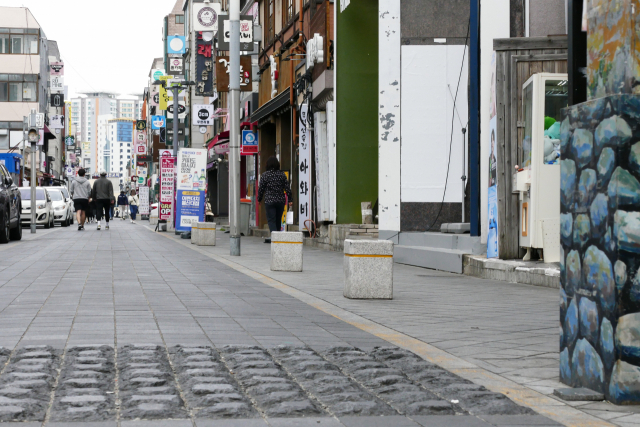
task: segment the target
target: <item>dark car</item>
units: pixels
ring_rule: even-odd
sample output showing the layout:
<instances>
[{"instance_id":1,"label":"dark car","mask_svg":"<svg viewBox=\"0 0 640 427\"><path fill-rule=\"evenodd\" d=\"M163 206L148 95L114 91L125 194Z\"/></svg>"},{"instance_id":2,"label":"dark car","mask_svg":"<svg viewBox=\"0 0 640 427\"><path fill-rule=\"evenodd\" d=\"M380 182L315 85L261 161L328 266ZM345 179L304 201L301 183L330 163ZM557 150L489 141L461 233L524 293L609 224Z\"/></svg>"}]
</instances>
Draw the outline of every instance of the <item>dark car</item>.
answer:
<instances>
[{"instance_id":1,"label":"dark car","mask_svg":"<svg viewBox=\"0 0 640 427\"><path fill-rule=\"evenodd\" d=\"M0 243L7 243L11 240L21 240L22 234L22 228L20 223L21 207L21 194L17 186L13 183L13 179L4 165L0 163Z\"/></svg>"}]
</instances>

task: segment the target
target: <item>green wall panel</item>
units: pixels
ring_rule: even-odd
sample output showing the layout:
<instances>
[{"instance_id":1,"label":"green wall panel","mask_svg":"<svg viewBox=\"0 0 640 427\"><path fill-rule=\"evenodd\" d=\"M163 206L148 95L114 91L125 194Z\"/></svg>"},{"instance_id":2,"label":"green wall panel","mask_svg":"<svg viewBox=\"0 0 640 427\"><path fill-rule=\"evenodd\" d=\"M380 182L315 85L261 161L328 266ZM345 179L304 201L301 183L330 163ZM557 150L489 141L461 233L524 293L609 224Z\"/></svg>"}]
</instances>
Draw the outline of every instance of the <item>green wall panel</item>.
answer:
<instances>
[{"instance_id":1,"label":"green wall panel","mask_svg":"<svg viewBox=\"0 0 640 427\"><path fill-rule=\"evenodd\" d=\"M376 202L378 193L378 0L351 0L347 8L341 13L338 1L335 7L337 18L336 99L336 137L337 223L362 223L361 202L366 201Z\"/></svg>"}]
</instances>

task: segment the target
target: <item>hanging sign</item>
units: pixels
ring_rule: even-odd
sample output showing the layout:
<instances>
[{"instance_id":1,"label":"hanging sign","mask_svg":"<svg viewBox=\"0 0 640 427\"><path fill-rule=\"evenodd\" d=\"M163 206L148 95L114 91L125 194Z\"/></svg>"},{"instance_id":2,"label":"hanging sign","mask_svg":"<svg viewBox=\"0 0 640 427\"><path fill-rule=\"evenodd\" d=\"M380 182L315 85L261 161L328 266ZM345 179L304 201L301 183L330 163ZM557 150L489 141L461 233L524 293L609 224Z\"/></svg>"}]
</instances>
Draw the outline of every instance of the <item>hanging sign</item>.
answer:
<instances>
[{"instance_id":1,"label":"hanging sign","mask_svg":"<svg viewBox=\"0 0 640 427\"><path fill-rule=\"evenodd\" d=\"M152 106L156 106L156 108L159 104L159 91L156 90L156 91L151 92L151 94L149 98L150 100L149 105Z\"/></svg>"},{"instance_id":2,"label":"hanging sign","mask_svg":"<svg viewBox=\"0 0 640 427\"><path fill-rule=\"evenodd\" d=\"M241 155L252 155L258 153L258 134L250 130L243 130L242 132Z\"/></svg>"},{"instance_id":3,"label":"hanging sign","mask_svg":"<svg viewBox=\"0 0 640 427\"><path fill-rule=\"evenodd\" d=\"M137 131L136 134L136 142L139 143L146 143L147 139L147 137L146 132L142 131Z\"/></svg>"},{"instance_id":4,"label":"hanging sign","mask_svg":"<svg viewBox=\"0 0 640 427\"><path fill-rule=\"evenodd\" d=\"M183 36L173 35L175 36L167 36L167 54L184 54L186 47L185 37Z\"/></svg>"},{"instance_id":5,"label":"hanging sign","mask_svg":"<svg viewBox=\"0 0 640 427\"><path fill-rule=\"evenodd\" d=\"M146 120L137 120L136 123L136 130L141 131L147 130L146 129L147 125Z\"/></svg>"},{"instance_id":6,"label":"hanging sign","mask_svg":"<svg viewBox=\"0 0 640 427\"><path fill-rule=\"evenodd\" d=\"M160 80L160 77L164 76L165 74L163 69L152 69L151 75L152 83L158 80Z\"/></svg>"},{"instance_id":7,"label":"hanging sign","mask_svg":"<svg viewBox=\"0 0 640 427\"><path fill-rule=\"evenodd\" d=\"M307 121L308 105L304 104L300 106L299 129L299 216L299 224L302 229L306 220L310 219L311 201L311 175L310 138L309 131L307 127Z\"/></svg>"},{"instance_id":8,"label":"hanging sign","mask_svg":"<svg viewBox=\"0 0 640 427\"><path fill-rule=\"evenodd\" d=\"M51 76L50 83L51 81L51 90L54 91L63 91L64 89L64 76Z\"/></svg>"},{"instance_id":9,"label":"hanging sign","mask_svg":"<svg viewBox=\"0 0 640 427\"><path fill-rule=\"evenodd\" d=\"M162 110L166 110L167 108L168 98L168 94L166 88L162 86L159 86L159 109ZM160 76L158 80L163 81L167 81L172 78L170 77L172 76Z\"/></svg>"},{"instance_id":10,"label":"hanging sign","mask_svg":"<svg viewBox=\"0 0 640 427\"><path fill-rule=\"evenodd\" d=\"M230 72L229 56L218 56L216 59L216 86L217 92L229 92ZM251 56L247 55L242 55L240 58L240 74L238 77L240 81L240 91L252 91L252 75Z\"/></svg>"},{"instance_id":11,"label":"hanging sign","mask_svg":"<svg viewBox=\"0 0 640 427\"><path fill-rule=\"evenodd\" d=\"M169 73L167 74L174 76L183 75L184 71L183 70L183 58L175 57L170 57L168 58L169 66Z\"/></svg>"},{"instance_id":12,"label":"hanging sign","mask_svg":"<svg viewBox=\"0 0 640 427\"><path fill-rule=\"evenodd\" d=\"M138 154L142 154L142 155L146 154L147 149L146 145L142 144L136 144L135 149L135 153Z\"/></svg>"},{"instance_id":13,"label":"hanging sign","mask_svg":"<svg viewBox=\"0 0 640 427\"><path fill-rule=\"evenodd\" d=\"M157 115L151 117L152 129L160 129L165 127L165 118L166 117Z\"/></svg>"},{"instance_id":14,"label":"hanging sign","mask_svg":"<svg viewBox=\"0 0 640 427\"><path fill-rule=\"evenodd\" d=\"M196 41L196 71L195 78L196 82L195 89L196 96L211 96L213 93L213 83L214 77L212 43L202 40L202 34L199 34Z\"/></svg>"},{"instance_id":15,"label":"hanging sign","mask_svg":"<svg viewBox=\"0 0 640 427\"><path fill-rule=\"evenodd\" d=\"M68 146L73 146L74 144L74 137L72 136L69 136L65 137L65 145Z\"/></svg>"},{"instance_id":16,"label":"hanging sign","mask_svg":"<svg viewBox=\"0 0 640 427\"><path fill-rule=\"evenodd\" d=\"M240 51L253 51L254 48L253 43L253 17L250 15L240 15ZM222 37L218 37L218 50L229 51L230 31L229 15L224 15L220 17L221 32L223 32Z\"/></svg>"},{"instance_id":17,"label":"hanging sign","mask_svg":"<svg viewBox=\"0 0 640 427\"><path fill-rule=\"evenodd\" d=\"M50 65L50 72L51 76L63 76L64 74L64 63L62 62L51 62Z\"/></svg>"},{"instance_id":18,"label":"hanging sign","mask_svg":"<svg viewBox=\"0 0 640 427\"><path fill-rule=\"evenodd\" d=\"M218 32L218 22L221 9L220 3L192 3L193 15L193 27L194 31L199 31Z\"/></svg>"},{"instance_id":19,"label":"hanging sign","mask_svg":"<svg viewBox=\"0 0 640 427\"><path fill-rule=\"evenodd\" d=\"M203 126L209 126L213 125L213 105L209 104L200 104L196 105L193 105L193 115L192 120L194 125Z\"/></svg>"},{"instance_id":20,"label":"hanging sign","mask_svg":"<svg viewBox=\"0 0 640 427\"><path fill-rule=\"evenodd\" d=\"M139 213L142 215L149 215L149 187L145 186L138 187L139 207Z\"/></svg>"},{"instance_id":21,"label":"hanging sign","mask_svg":"<svg viewBox=\"0 0 640 427\"><path fill-rule=\"evenodd\" d=\"M184 101L179 101L178 104L178 118L183 120L186 116L186 102ZM174 113L174 105L173 103L169 103L167 107L167 116L171 115L171 117L175 118Z\"/></svg>"},{"instance_id":22,"label":"hanging sign","mask_svg":"<svg viewBox=\"0 0 640 427\"><path fill-rule=\"evenodd\" d=\"M54 93L56 94L51 94L50 101L50 105L53 107L63 107L64 105L64 94L58 93Z\"/></svg>"},{"instance_id":23,"label":"hanging sign","mask_svg":"<svg viewBox=\"0 0 640 427\"><path fill-rule=\"evenodd\" d=\"M64 115L54 115L50 117L49 128L52 129L64 129L64 124L65 120Z\"/></svg>"}]
</instances>

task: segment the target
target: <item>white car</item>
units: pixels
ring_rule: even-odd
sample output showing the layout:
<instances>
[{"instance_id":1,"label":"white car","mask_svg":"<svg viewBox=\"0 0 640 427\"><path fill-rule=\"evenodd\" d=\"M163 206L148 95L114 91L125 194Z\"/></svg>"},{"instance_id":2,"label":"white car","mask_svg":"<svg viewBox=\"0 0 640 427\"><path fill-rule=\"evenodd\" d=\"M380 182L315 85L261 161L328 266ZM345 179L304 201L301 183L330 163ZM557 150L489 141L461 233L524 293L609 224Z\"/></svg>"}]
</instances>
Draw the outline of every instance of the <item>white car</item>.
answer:
<instances>
[{"instance_id":1,"label":"white car","mask_svg":"<svg viewBox=\"0 0 640 427\"><path fill-rule=\"evenodd\" d=\"M71 225L73 222L73 206L65 187L48 187L47 190L49 193L51 198L54 211L54 222L60 224L64 227Z\"/></svg>"},{"instance_id":2,"label":"white car","mask_svg":"<svg viewBox=\"0 0 640 427\"><path fill-rule=\"evenodd\" d=\"M157 218L158 216L159 211L158 210L158 203L154 203L150 205L150 210L149 217L152 218Z\"/></svg>"},{"instance_id":3,"label":"white car","mask_svg":"<svg viewBox=\"0 0 640 427\"><path fill-rule=\"evenodd\" d=\"M36 187L36 225L44 225L44 228L52 228L54 225L54 211L51 198L48 190L44 187ZM21 224L27 227L31 224L31 187L20 187L22 201Z\"/></svg>"}]
</instances>

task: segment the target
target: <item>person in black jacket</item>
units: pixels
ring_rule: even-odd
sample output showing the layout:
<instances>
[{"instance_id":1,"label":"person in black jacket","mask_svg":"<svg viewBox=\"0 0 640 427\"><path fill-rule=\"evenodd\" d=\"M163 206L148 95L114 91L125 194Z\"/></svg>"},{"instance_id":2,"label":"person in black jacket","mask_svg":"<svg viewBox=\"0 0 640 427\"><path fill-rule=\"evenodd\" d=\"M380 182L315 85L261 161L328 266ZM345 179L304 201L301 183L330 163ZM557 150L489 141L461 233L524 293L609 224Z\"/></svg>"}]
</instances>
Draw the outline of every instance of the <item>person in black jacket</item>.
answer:
<instances>
[{"instance_id":1,"label":"person in black jacket","mask_svg":"<svg viewBox=\"0 0 640 427\"><path fill-rule=\"evenodd\" d=\"M125 220L128 202L128 198L124 190L121 190L119 197L118 195L117 203L119 210L119 214L122 220Z\"/></svg>"},{"instance_id":2,"label":"person in black jacket","mask_svg":"<svg viewBox=\"0 0 640 427\"><path fill-rule=\"evenodd\" d=\"M274 155L267 160L266 167L267 171L261 175L259 184L258 199L259 204L264 199L266 214L270 232L276 231L280 231L281 225L281 220L284 210L286 200L285 193L289 201L289 208L292 208L292 194L288 180L284 172L280 171L280 165L278 160ZM271 243L271 239L265 239L265 243Z\"/></svg>"}]
</instances>

